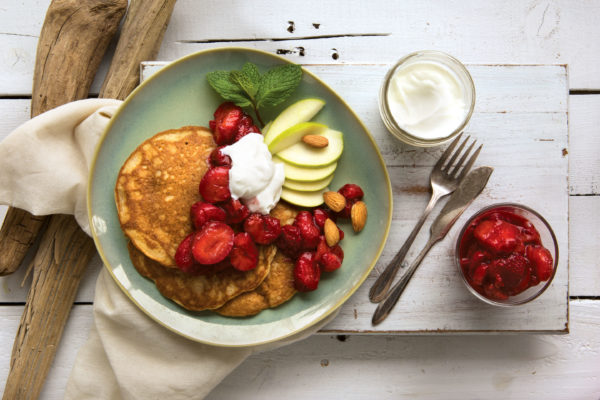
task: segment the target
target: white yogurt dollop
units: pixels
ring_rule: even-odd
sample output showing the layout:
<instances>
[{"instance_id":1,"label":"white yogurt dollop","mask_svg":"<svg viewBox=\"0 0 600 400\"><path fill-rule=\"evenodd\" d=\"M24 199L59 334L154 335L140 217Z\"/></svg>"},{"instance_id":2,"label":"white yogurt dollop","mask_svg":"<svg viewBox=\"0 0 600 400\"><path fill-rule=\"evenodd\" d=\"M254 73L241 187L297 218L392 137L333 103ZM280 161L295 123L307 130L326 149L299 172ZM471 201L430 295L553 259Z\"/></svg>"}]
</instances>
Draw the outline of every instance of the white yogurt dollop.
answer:
<instances>
[{"instance_id":1,"label":"white yogurt dollop","mask_svg":"<svg viewBox=\"0 0 600 400\"><path fill-rule=\"evenodd\" d=\"M221 149L221 153L230 156L232 160L232 166L229 172L229 188L233 199L241 199L251 212L259 212L267 215L275 206L280 198L283 183L285 178L282 164L273 162L270 151L264 143L262 134L252 133L243 137L235 143Z\"/></svg>"},{"instance_id":2,"label":"white yogurt dollop","mask_svg":"<svg viewBox=\"0 0 600 400\"><path fill-rule=\"evenodd\" d=\"M388 106L393 117L403 130L415 136L425 139L436 139L448 136L456 130L463 121L468 111L465 101L465 89L456 74L444 65L430 61L419 61L407 65L396 70L391 79L387 94Z\"/></svg>"}]
</instances>

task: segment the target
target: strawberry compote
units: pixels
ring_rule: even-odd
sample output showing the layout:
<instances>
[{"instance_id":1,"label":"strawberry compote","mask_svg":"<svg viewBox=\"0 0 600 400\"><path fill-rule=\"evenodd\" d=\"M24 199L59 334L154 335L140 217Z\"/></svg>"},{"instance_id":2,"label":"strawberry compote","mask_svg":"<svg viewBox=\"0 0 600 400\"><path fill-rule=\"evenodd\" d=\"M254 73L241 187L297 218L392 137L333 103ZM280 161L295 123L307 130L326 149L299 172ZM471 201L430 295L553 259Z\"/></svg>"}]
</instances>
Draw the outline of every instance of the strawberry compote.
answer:
<instances>
[{"instance_id":1,"label":"strawberry compote","mask_svg":"<svg viewBox=\"0 0 600 400\"><path fill-rule=\"evenodd\" d=\"M556 242L550 228L544 220L531 210L515 205L503 205L485 209L471 219L464 229L458 244L458 254L461 270L466 281L479 295L494 302L520 304L537 296L547 285L541 285L538 291L528 289L550 280L553 276L555 264L553 254L557 253L555 246L552 252L542 244L542 237L550 236ZM540 229L544 229L543 236L530 220L534 220Z\"/></svg>"}]
</instances>

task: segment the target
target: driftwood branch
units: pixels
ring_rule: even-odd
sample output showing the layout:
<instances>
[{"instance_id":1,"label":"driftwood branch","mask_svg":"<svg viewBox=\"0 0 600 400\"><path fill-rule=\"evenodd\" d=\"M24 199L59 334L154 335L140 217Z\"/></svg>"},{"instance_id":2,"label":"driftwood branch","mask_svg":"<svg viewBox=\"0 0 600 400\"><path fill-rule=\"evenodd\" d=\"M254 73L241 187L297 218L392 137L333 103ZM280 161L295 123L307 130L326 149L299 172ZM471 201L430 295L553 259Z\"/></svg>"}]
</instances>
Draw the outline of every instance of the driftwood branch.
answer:
<instances>
[{"instance_id":1,"label":"driftwood branch","mask_svg":"<svg viewBox=\"0 0 600 400\"><path fill-rule=\"evenodd\" d=\"M3 399L26 398L35 398L39 393L52 361L84 270L95 251L92 240L79 228L72 216L53 215L43 237L37 254L34 260L34 279L13 349L9 378ZM131 0L130 6L110 69L100 93L101 97L124 99L135 87L139 81L139 65L142 61L154 58L158 51L176 0Z\"/></svg>"},{"instance_id":2,"label":"driftwood branch","mask_svg":"<svg viewBox=\"0 0 600 400\"><path fill-rule=\"evenodd\" d=\"M96 0L54 0L49 7L40 35L37 50L32 93L31 116L34 117L58 106L76 100L86 98L103 56L125 12L127 0L100 1ZM48 217L44 216L34 216L26 211L10 207L0 230L0 275L7 275L16 271L21 264L27 251L34 242Z\"/></svg>"},{"instance_id":3,"label":"driftwood branch","mask_svg":"<svg viewBox=\"0 0 600 400\"><path fill-rule=\"evenodd\" d=\"M13 347L10 370L4 392L4 399L34 399L38 397L51 364L78 287L82 273L94 253L93 241L82 233L72 216L58 215L51 217L34 260L34 278ZM127 0L53 0L48 9L38 44L32 98L32 117L65 103L87 97L94 76L111 39L116 32L127 7ZM0 267L3 273L9 273L17 269L25 254L39 232L46 218L37 217L18 209L10 208L0 235L0 253L5 256Z\"/></svg>"}]
</instances>

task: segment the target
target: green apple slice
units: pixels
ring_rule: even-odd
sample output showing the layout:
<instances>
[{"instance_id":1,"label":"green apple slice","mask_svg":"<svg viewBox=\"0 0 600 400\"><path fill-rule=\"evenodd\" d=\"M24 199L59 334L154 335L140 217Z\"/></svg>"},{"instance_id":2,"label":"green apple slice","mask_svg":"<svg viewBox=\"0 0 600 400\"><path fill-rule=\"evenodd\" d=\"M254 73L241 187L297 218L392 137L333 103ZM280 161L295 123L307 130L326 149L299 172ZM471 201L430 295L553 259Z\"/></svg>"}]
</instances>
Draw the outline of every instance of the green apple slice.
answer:
<instances>
[{"instance_id":1,"label":"green apple slice","mask_svg":"<svg viewBox=\"0 0 600 400\"><path fill-rule=\"evenodd\" d=\"M337 162L318 168L309 168L296 166L288 163L273 155L272 159L274 162L278 162L284 164L284 172L286 179L305 182L314 181L323 179L334 173L337 166Z\"/></svg>"},{"instance_id":2,"label":"green apple slice","mask_svg":"<svg viewBox=\"0 0 600 400\"><path fill-rule=\"evenodd\" d=\"M331 182L333 180L334 174L333 174L321 180L304 182L291 180L286 178L283 184L283 187L301 192L305 192L318 191L328 186Z\"/></svg>"},{"instance_id":3,"label":"green apple slice","mask_svg":"<svg viewBox=\"0 0 600 400\"><path fill-rule=\"evenodd\" d=\"M261 132L263 136L264 137L267 133L272 123L272 121L270 121L262 128Z\"/></svg>"},{"instance_id":4,"label":"green apple slice","mask_svg":"<svg viewBox=\"0 0 600 400\"><path fill-rule=\"evenodd\" d=\"M269 145L274 138L282 132L295 125L302 122L306 122L312 119L321 109L325 104L324 100L313 98L308 98L296 102L288 107L275 118L271 124L265 136L264 142Z\"/></svg>"},{"instance_id":5,"label":"green apple slice","mask_svg":"<svg viewBox=\"0 0 600 400\"><path fill-rule=\"evenodd\" d=\"M276 153L279 158L291 164L310 168L321 167L332 163L338 160L342 153L343 149L343 134L337 130L328 129L320 135L326 137L329 142L328 146L321 148L312 147L302 142L297 143L277 153Z\"/></svg>"},{"instance_id":6,"label":"green apple slice","mask_svg":"<svg viewBox=\"0 0 600 400\"><path fill-rule=\"evenodd\" d=\"M273 154L277 153L301 141L303 136L308 135L321 135L329 128L325 125L313 122L302 122L285 130L275 137L268 145L269 151Z\"/></svg>"},{"instance_id":7,"label":"green apple slice","mask_svg":"<svg viewBox=\"0 0 600 400\"><path fill-rule=\"evenodd\" d=\"M303 207L316 207L320 205L324 202L323 193L329 189L325 188L318 191L305 192L299 191L294 190L283 187L281 194L281 198L289 203Z\"/></svg>"}]
</instances>

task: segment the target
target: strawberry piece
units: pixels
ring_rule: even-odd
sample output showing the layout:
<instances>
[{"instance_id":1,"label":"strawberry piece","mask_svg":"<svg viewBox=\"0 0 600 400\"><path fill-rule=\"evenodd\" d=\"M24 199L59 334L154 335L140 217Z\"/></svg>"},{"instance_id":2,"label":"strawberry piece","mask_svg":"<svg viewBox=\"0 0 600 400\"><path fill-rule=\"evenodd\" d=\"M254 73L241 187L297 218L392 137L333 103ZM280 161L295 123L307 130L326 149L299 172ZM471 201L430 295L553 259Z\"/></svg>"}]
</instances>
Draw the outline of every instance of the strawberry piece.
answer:
<instances>
[{"instance_id":1,"label":"strawberry piece","mask_svg":"<svg viewBox=\"0 0 600 400\"><path fill-rule=\"evenodd\" d=\"M494 260L492 264L496 269L497 273L502 277L502 282L507 289L512 289L517 287L522 281L530 267L529 262L526 258L519 254L512 253L508 258Z\"/></svg>"},{"instance_id":2,"label":"strawberry piece","mask_svg":"<svg viewBox=\"0 0 600 400\"><path fill-rule=\"evenodd\" d=\"M242 271L248 271L256 268L258 261L258 250L251 237L248 233L242 232L235 235L234 240L233 247L229 256L230 262L235 269Z\"/></svg>"},{"instance_id":3,"label":"strawberry piece","mask_svg":"<svg viewBox=\"0 0 600 400\"><path fill-rule=\"evenodd\" d=\"M471 277L472 280L475 285L481 286L483 283L488 271L489 267L489 265L482 263L475 269Z\"/></svg>"},{"instance_id":4,"label":"strawberry piece","mask_svg":"<svg viewBox=\"0 0 600 400\"><path fill-rule=\"evenodd\" d=\"M226 212L221 208L210 203L200 201L193 204L190 209L190 213L191 219L195 228L199 230L209 221L217 221L226 222Z\"/></svg>"},{"instance_id":5,"label":"strawberry piece","mask_svg":"<svg viewBox=\"0 0 600 400\"><path fill-rule=\"evenodd\" d=\"M330 251L323 253L320 263L323 268L326 272L331 272L336 270L340 268L342 264L342 261L337 255Z\"/></svg>"},{"instance_id":6,"label":"strawberry piece","mask_svg":"<svg viewBox=\"0 0 600 400\"><path fill-rule=\"evenodd\" d=\"M326 219L332 219L332 221L336 222L336 216L331 210L323 208L317 208L313 210L313 215L315 224L322 230L323 230Z\"/></svg>"},{"instance_id":7,"label":"strawberry piece","mask_svg":"<svg viewBox=\"0 0 600 400\"><path fill-rule=\"evenodd\" d=\"M215 167L216 166L222 166L231 167L232 163L231 157L222 153L221 154L221 149L226 146L219 146L212 151L209 156L209 159L211 166Z\"/></svg>"},{"instance_id":8,"label":"strawberry piece","mask_svg":"<svg viewBox=\"0 0 600 400\"><path fill-rule=\"evenodd\" d=\"M541 244L540 234L535 227L528 222L529 226L524 227L520 229L520 240L525 244L532 244L537 245Z\"/></svg>"},{"instance_id":9,"label":"strawberry piece","mask_svg":"<svg viewBox=\"0 0 600 400\"><path fill-rule=\"evenodd\" d=\"M322 234L319 238L319 241L316 249L315 256L314 258L316 263L320 264L323 254L330 251L331 249L327 244L324 236Z\"/></svg>"},{"instance_id":10,"label":"strawberry piece","mask_svg":"<svg viewBox=\"0 0 600 400\"><path fill-rule=\"evenodd\" d=\"M294 224L297 225L305 223L312 223L313 221L313 217L310 212L306 211L300 211L297 215L295 219Z\"/></svg>"},{"instance_id":11,"label":"strawberry piece","mask_svg":"<svg viewBox=\"0 0 600 400\"><path fill-rule=\"evenodd\" d=\"M351 199L353 200L347 200L346 202L346 206L340 212L336 213L337 216L343 218L350 218L351 216L351 212L352 206L359 200L355 199Z\"/></svg>"},{"instance_id":12,"label":"strawberry piece","mask_svg":"<svg viewBox=\"0 0 600 400\"><path fill-rule=\"evenodd\" d=\"M238 126L243 115L242 109L230 102L226 102L221 104L214 113L214 120L209 122L209 126L213 131L215 141L219 146L233 143L238 129Z\"/></svg>"},{"instance_id":13,"label":"strawberry piece","mask_svg":"<svg viewBox=\"0 0 600 400\"><path fill-rule=\"evenodd\" d=\"M551 254L549 250L539 245L532 246L527 246L526 253L527 257L533 265L536 276L539 281L545 281L549 279L552 274L554 262Z\"/></svg>"},{"instance_id":14,"label":"strawberry piece","mask_svg":"<svg viewBox=\"0 0 600 400\"><path fill-rule=\"evenodd\" d=\"M205 174L200 182L199 189L200 194L206 202L215 203L224 201L230 198L231 194L229 188L229 168L222 166L217 166L209 169Z\"/></svg>"},{"instance_id":15,"label":"strawberry piece","mask_svg":"<svg viewBox=\"0 0 600 400\"><path fill-rule=\"evenodd\" d=\"M338 191L341 194L345 197L347 201L351 201L353 200L357 201L362 199L364 197L364 193L362 189L358 185L349 183L342 186Z\"/></svg>"},{"instance_id":16,"label":"strawberry piece","mask_svg":"<svg viewBox=\"0 0 600 400\"><path fill-rule=\"evenodd\" d=\"M251 117L244 113L239 122L237 131L235 135L234 140L236 142L246 135L250 133L260 133L260 130L255 126L253 121Z\"/></svg>"},{"instance_id":17,"label":"strawberry piece","mask_svg":"<svg viewBox=\"0 0 600 400\"><path fill-rule=\"evenodd\" d=\"M491 283L493 284L484 285L483 290L485 296L491 299L498 300L506 300L509 296L501 290L497 288L495 284Z\"/></svg>"},{"instance_id":18,"label":"strawberry piece","mask_svg":"<svg viewBox=\"0 0 600 400\"><path fill-rule=\"evenodd\" d=\"M223 203L222 206L226 213L227 217L226 222L229 224L233 224L243 222L248 216L250 212L246 206L238 200L235 200L231 197L227 202Z\"/></svg>"},{"instance_id":19,"label":"strawberry piece","mask_svg":"<svg viewBox=\"0 0 600 400\"><path fill-rule=\"evenodd\" d=\"M192 273L194 269L195 261L192 252L192 246L193 240L195 233L191 233L182 240L177 249L174 257L177 267L186 273Z\"/></svg>"},{"instance_id":20,"label":"strawberry piece","mask_svg":"<svg viewBox=\"0 0 600 400\"><path fill-rule=\"evenodd\" d=\"M494 221L484 220L479 223L473 232L474 236L480 244L497 254L508 254L515 250L519 243L520 232L517 226L501 220Z\"/></svg>"},{"instance_id":21,"label":"strawberry piece","mask_svg":"<svg viewBox=\"0 0 600 400\"><path fill-rule=\"evenodd\" d=\"M297 224L296 226L299 228L302 239L302 248L305 250L315 250L319 242L320 232L319 228L311 221L311 222Z\"/></svg>"},{"instance_id":22,"label":"strawberry piece","mask_svg":"<svg viewBox=\"0 0 600 400\"><path fill-rule=\"evenodd\" d=\"M294 284L297 291L304 292L312 291L317 289L320 278L321 271L314 259L314 253L309 252L305 252L300 255L295 264L294 272Z\"/></svg>"},{"instance_id":23,"label":"strawberry piece","mask_svg":"<svg viewBox=\"0 0 600 400\"><path fill-rule=\"evenodd\" d=\"M256 243L266 245L275 241L281 233L282 229L279 220L269 215L263 215L256 213L252 213L244 222L244 231L248 233Z\"/></svg>"},{"instance_id":24,"label":"strawberry piece","mask_svg":"<svg viewBox=\"0 0 600 400\"><path fill-rule=\"evenodd\" d=\"M229 254L233 246L234 238L234 233L232 228L222 222L210 221L204 225L203 229L194 235L192 247L192 251L194 259L201 264L215 264L225 259Z\"/></svg>"},{"instance_id":25,"label":"strawberry piece","mask_svg":"<svg viewBox=\"0 0 600 400\"><path fill-rule=\"evenodd\" d=\"M334 254L340 258L340 260L342 263L344 258L344 254L343 250L339 244L332 247L331 250Z\"/></svg>"},{"instance_id":26,"label":"strawberry piece","mask_svg":"<svg viewBox=\"0 0 600 400\"><path fill-rule=\"evenodd\" d=\"M299 228L293 225L286 225L282 227L282 233L277 240L277 247L286 255L291 258L296 258L300 253L302 249L302 239Z\"/></svg>"}]
</instances>

